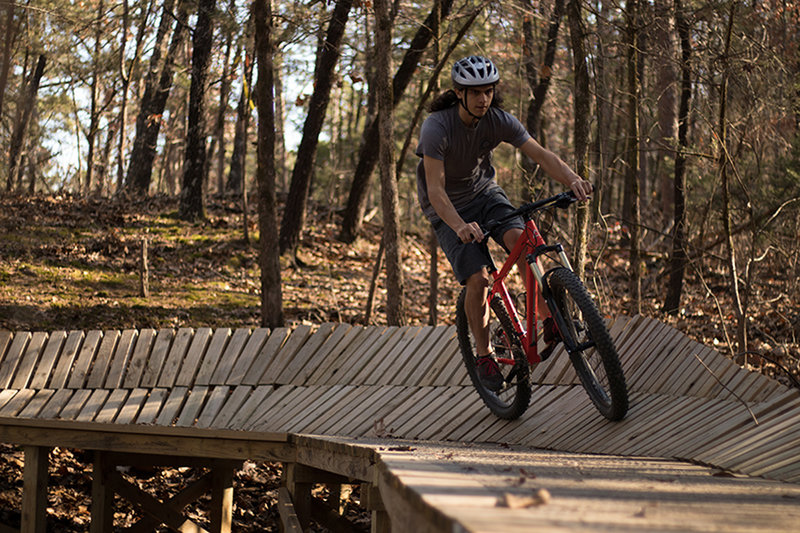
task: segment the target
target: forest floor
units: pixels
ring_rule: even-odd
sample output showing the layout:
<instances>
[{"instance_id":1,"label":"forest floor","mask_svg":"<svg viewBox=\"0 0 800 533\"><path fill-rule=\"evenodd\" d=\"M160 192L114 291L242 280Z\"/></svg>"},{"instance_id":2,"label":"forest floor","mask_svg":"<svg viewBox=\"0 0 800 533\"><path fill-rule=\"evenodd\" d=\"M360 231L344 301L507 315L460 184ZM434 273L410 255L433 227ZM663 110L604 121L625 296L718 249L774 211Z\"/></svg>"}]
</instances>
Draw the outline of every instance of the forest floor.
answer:
<instances>
[{"instance_id":1,"label":"forest floor","mask_svg":"<svg viewBox=\"0 0 800 533\"><path fill-rule=\"evenodd\" d=\"M0 329L19 331L98 329L259 326L260 314L260 286L256 243L244 241L241 211L234 201L211 200L206 221L191 224L177 219L177 200L165 198L131 200L87 199L64 196L0 199ZM309 213L296 261L281 257L284 310L287 325L333 322L364 323L370 284L380 239L380 227L367 223L362 236L350 245L337 240L338 216L323 206ZM749 330L751 354L737 359L746 366L786 382L786 370L800 377L800 289L797 275L783 263L763 263L751 289ZM732 357L728 340L736 337L733 305L722 261L705 260L702 272L693 269L687 273L681 312L674 318L660 312L666 281L666 253L647 253L641 313L670 324L696 340ZM630 314L624 228L616 224L604 230L592 228L586 283L607 316ZM55 449L52 459L51 525L53 531L81 531L87 528L89 488L86 459L77 452ZM275 497L280 471L274 464L251 465L237 474L236 531L263 531L275 529ZM406 234L402 251L408 324L428 324L430 264L427 235ZM21 450L0 448L0 510L0 523L14 524L19 518ZM458 289L441 251L438 255L439 288L437 314L439 323L452 323ZM371 323L385 324L385 291L382 275L378 281ZM139 295L142 240L148 240L149 297ZM173 471L140 480L168 491L171 483L193 472ZM135 519L136 509L118 508L117 524ZM257 229L257 217L251 212L248 227L251 240ZM357 491L349 502L356 513ZM567 242L566 236L553 230L555 238Z\"/></svg>"}]
</instances>

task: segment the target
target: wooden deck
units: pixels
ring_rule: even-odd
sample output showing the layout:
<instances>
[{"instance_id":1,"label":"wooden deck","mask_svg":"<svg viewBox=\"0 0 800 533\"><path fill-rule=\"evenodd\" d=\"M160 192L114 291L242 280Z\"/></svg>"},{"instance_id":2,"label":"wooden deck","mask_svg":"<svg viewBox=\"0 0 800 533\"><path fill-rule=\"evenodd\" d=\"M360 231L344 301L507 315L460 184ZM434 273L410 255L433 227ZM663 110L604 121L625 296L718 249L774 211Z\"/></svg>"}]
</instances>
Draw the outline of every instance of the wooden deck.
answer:
<instances>
[{"instance_id":1,"label":"wooden deck","mask_svg":"<svg viewBox=\"0 0 800 533\"><path fill-rule=\"evenodd\" d=\"M625 421L610 424L595 412L566 358L557 353L532 373L537 383L529 411L518 421L497 420L481 403L462 366L453 327L365 327L336 324L273 329L207 329L44 332L0 332L0 440L37 449L48 446L80 447L107 453L138 453L224 460L269 459L296 465L297 486L303 486L311 474L300 471L333 472L312 455L314 437L330 448L333 437L347 444L347 456L359 440L380 438L452 443L484 443L585 454L680 459L746 475L794 483L800 482L800 393L756 373L746 372L721 355L653 319L622 317L611 324L631 392L631 409ZM381 486L372 470L351 476L339 472L335 475ZM375 461L375 445L360 461Z\"/></svg>"}]
</instances>

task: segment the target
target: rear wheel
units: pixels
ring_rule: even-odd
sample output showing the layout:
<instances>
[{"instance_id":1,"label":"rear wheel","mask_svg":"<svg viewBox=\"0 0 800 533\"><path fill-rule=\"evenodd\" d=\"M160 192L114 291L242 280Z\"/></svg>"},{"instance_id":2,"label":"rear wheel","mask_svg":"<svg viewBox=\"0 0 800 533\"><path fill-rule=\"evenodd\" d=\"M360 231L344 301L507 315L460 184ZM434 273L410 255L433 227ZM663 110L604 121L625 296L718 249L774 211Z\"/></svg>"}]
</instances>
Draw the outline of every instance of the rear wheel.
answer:
<instances>
[{"instance_id":1,"label":"rear wheel","mask_svg":"<svg viewBox=\"0 0 800 533\"><path fill-rule=\"evenodd\" d=\"M517 419L527 409L531 395L531 388L529 380L529 367L519 339L501 299L497 297L493 299L490 308L490 341L497 358L514 359L514 365L499 364L500 369L505 379L503 387L498 391L492 391L485 387L480 378L477 371L475 345L468 323L464 305L466 293L465 287L458 298L456 309L456 324L460 350L468 373L474 385L484 402L495 415L504 419Z\"/></svg>"},{"instance_id":2,"label":"rear wheel","mask_svg":"<svg viewBox=\"0 0 800 533\"><path fill-rule=\"evenodd\" d=\"M623 419L628 409L628 396L624 375L614 343L600 314L591 297L580 279L569 269L560 267L552 270L546 276L551 307L555 307L553 314L563 341L580 381L599 412L609 420L616 421Z\"/></svg>"}]
</instances>

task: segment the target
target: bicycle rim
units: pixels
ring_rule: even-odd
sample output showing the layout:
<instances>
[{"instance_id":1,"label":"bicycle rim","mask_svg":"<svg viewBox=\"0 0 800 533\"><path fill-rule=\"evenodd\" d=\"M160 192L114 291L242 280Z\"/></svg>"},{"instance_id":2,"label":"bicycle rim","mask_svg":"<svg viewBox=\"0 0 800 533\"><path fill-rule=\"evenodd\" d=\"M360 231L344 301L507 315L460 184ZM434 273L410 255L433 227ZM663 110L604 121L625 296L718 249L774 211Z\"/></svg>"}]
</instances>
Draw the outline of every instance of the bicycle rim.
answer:
<instances>
[{"instance_id":1,"label":"bicycle rim","mask_svg":"<svg viewBox=\"0 0 800 533\"><path fill-rule=\"evenodd\" d=\"M465 366L474 386L485 404L497 416L504 419L516 419L524 413L528 406L531 395L531 388L529 380L529 367L521 346L518 336L512 326L511 321L500 299L496 298L490 307L490 340L497 356L501 358L514 359L515 365L499 365L506 380L505 386L497 392L487 389L480 380L477 370L474 339L468 325L464 304L466 289L463 289L457 301L456 322L459 345Z\"/></svg>"},{"instance_id":2,"label":"bicycle rim","mask_svg":"<svg viewBox=\"0 0 800 533\"><path fill-rule=\"evenodd\" d=\"M626 415L628 408L628 396L624 375L614 343L598 310L580 279L571 270L564 268L557 268L549 273L547 282L556 308L556 314L562 315L555 318L572 363L581 382L598 411L609 420L616 421L621 420ZM591 343L593 347L584 347Z\"/></svg>"}]
</instances>

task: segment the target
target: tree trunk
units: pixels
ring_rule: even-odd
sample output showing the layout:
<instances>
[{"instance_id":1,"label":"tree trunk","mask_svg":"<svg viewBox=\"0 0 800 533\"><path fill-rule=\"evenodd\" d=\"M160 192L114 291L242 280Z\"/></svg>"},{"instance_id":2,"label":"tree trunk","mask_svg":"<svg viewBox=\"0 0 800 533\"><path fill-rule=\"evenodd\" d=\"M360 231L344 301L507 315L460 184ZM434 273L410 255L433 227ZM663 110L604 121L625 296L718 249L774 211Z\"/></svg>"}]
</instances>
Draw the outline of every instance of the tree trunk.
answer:
<instances>
[{"instance_id":1,"label":"tree trunk","mask_svg":"<svg viewBox=\"0 0 800 533\"><path fill-rule=\"evenodd\" d=\"M213 42L213 17L216 0L199 0L196 26L194 30L192 50L192 69L189 102L185 160L179 206L179 217L184 220L201 220L206 218L204 190L205 175L207 122L205 93L207 88L207 80Z\"/></svg>"},{"instance_id":2,"label":"tree trunk","mask_svg":"<svg viewBox=\"0 0 800 533\"><path fill-rule=\"evenodd\" d=\"M672 254L670 259L669 278L664 306L664 312L673 315L677 315L679 311L685 270L688 262L686 244L685 174L686 158L684 153L688 146L689 111L692 85L690 64L691 54L690 27L686 20L681 0L674 0L675 20L680 40L681 54L681 87L678 122L678 149L675 156L674 173L674 219L672 249Z\"/></svg>"},{"instance_id":3,"label":"tree trunk","mask_svg":"<svg viewBox=\"0 0 800 533\"><path fill-rule=\"evenodd\" d=\"M275 191L274 124L273 75L271 34L272 26L271 0L254 0L254 18L257 62L258 68L257 105L259 118L258 123L258 168L257 172L259 216L259 258L261 270L261 307L262 311L261 326L266 327L281 327L284 322L282 302L278 236L277 227L277 204Z\"/></svg>"},{"instance_id":4,"label":"tree trunk","mask_svg":"<svg viewBox=\"0 0 800 533\"><path fill-rule=\"evenodd\" d=\"M378 160L378 154L374 147L379 143L379 130L378 126L379 118L375 117L366 125L359 150L358 161L353 178L347 204L344 213L339 239L345 242L353 242L360 230L364 214L371 176ZM393 105L397 105L412 77L421 57L434 35L432 29L437 15L436 11L440 6L434 5L433 9L424 22L418 29L406 52L402 63L394 76L392 84L393 92ZM441 21L448 17L452 6L452 0L444 0L441 4Z\"/></svg>"},{"instance_id":5,"label":"tree trunk","mask_svg":"<svg viewBox=\"0 0 800 533\"><path fill-rule=\"evenodd\" d=\"M252 36L248 35L247 39L248 43L245 47L245 58L242 66L243 70L243 83L237 107L237 116L228 179L226 185L226 192L241 193L245 188L245 167L247 147L247 135L251 113L251 104L250 93L252 85L253 62L249 46Z\"/></svg>"},{"instance_id":6,"label":"tree trunk","mask_svg":"<svg viewBox=\"0 0 800 533\"><path fill-rule=\"evenodd\" d=\"M353 0L341 0L336 3L324 42L320 49L314 81L314 90L309 102L309 106L291 180L289 193L280 230L280 250L282 254L288 251L295 253L305 220L307 202L310 191L311 181L320 131L323 125L333 83L336 65L340 56L341 44Z\"/></svg>"},{"instance_id":7,"label":"tree trunk","mask_svg":"<svg viewBox=\"0 0 800 533\"><path fill-rule=\"evenodd\" d=\"M2 57L0 57L0 116L2 116L4 97L11 65L13 53L13 47L22 18L15 18L15 12L16 2L8 2L5 7L5 21L4 26L0 27L3 31L3 44Z\"/></svg>"},{"instance_id":8,"label":"tree trunk","mask_svg":"<svg viewBox=\"0 0 800 533\"><path fill-rule=\"evenodd\" d=\"M102 48L101 41L103 33L103 26L101 22L104 17L104 3L102 0L97 3L97 17L94 38L94 50L92 79L90 85L90 119L88 131L86 135L88 147L87 150L87 164L85 180L85 190L88 195L92 191L94 177L96 136L99 130L100 108L99 100L100 96L100 65Z\"/></svg>"},{"instance_id":9,"label":"tree trunk","mask_svg":"<svg viewBox=\"0 0 800 533\"><path fill-rule=\"evenodd\" d=\"M233 45L233 36L229 30L226 36L225 52L222 77L220 85L219 102L215 134L217 141L217 193L221 195L225 187L225 157L226 153L225 144L225 122L231 85L231 52Z\"/></svg>"},{"instance_id":10,"label":"tree trunk","mask_svg":"<svg viewBox=\"0 0 800 533\"><path fill-rule=\"evenodd\" d=\"M594 77L597 121L596 134L596 158L597 178L594 183L595 188L593 202L595 217L599 218L605 207L608 207L610 196L606 194L606 186L609 180L610 144L610 132L612 124L610 96L606 70L606 40L610 34L606 17L607 10L605 4L607 0L600 0L597 18L597 41L595 57L595 68L596 72Z\"/></svg>"},{"instance_id":11,"label":"tree trunk","mask_svg":"<svg viewBox=\"0 0 800 533\"><path fill-rule=\"evenodd\" d=\"M729 270L731 289L737 322L737 348L731 347L731 351L742 353L747 352L747 332L745 312L740 289L736 253L731 226L731 209L730 188L728 170L729 165L727 119L727 111L729 66L728 62L731 44L732 31L737 2L733 0L731 4L723 51L721 56L722 66L721 79L719 91L719 153L718 157L722 188L723 231L726 239L726 258Z\"/></svg>"},{"instance_id":12,"label":"tree trunk","mask_svg":"<svg viewBox=\"0 0 800 533\"><path fill-rule=\"evenodd\" d=\"M308 105L308 112L303 128L303 136L297 151L297 159L295 163L281 225L280 242L281 254L288 252L295 253L305 221L308 198L311 188L311 176L313 172L319 138L330 98L336 66L341 54L341 44L353 0L340 0L334 9L325 39L320 49L314 76L314 90Z\"/></svg>"},{"instance_id":13,"label":"tree trunk","mask_svg":"<svg viewBox=\"0 0 800 533\"><path fill-rule=\"evenodd\" d=\"M630 278L629 291L631 300L630 305L630 313L635 314L641 313L641 287L640 242L641 229L640 218L640 189L639 104L640 97L639 70L639 31L638 0L630 0L626 7L627 30L628 120L627 165L626 180L629 197L628 201L629 209L626 213L626 218L630 234L630 257L629 274Z\"/></svg>"},{"instance_id":14,"label":"tree trunk","mask_svg":"<svg viewBox=\"0 0 800 533\"><path fill-rule=\"evenodd\" d=\"M582 16L579 0L569 0L567 7L573 56L574 84L574 133L575 155L575 170L578 175L585 179L589 176L588 162L590 103L589 76L585 46L585 27ZM578 206L575 219L574 244L574 267L579 277L583 279L587 253L587 233L589 209L587 203L583 203Z\"/></svg>"},{"instance_id":15,"label":"tree trunk","mask_svg":"<svg viewBox=\"0 0 800 533\"><path fill-rule=\"evenodd\" d=\"M391 43L392 25L389 0L375 0L376 32L375 50L379 129L380 133L378 150L380 163L381 193L383 212L383 236L386 257L387 289L387 323L391 326L402 326L405 322L403 275L402 276L398 203L398 191L393 158L394 145L393 122L393 95L391 81Z\"/></svg>"},{"instance_id":16,"label":"tree trunk","mask_svg":"<svg viewBox=\"0 0 800 533\"><path fill-rule=\"evenodd\" d=\"M40 81L44 71L46 60L45 55L40 55L35 70L32 74L18 112L14 130L10 139L8 160L9 176L7 184L7 190L11 191L15 184L15 175L27 128L35 103Z\"/></svg>"},{"instance_id":17,"label":"tree trunk","mask_svg":"<svg viewBox=\"0 0 800 533\"><path fill-rule=\"evenodd\" d=\"M653 169L652 176L655 181L654 185L658 191L660 200L659 211L663 216L665 223L669 218L669 213L674 203L674 184L667 171L666 163L671 154L670 146L674 145L676 125L676 92L677 78L674 64L675 50L671 28L671 9L667 4L667 0L657 0L654 5L656 18L652 34L656 74L657 122L657 148L654 152L657 156L657 163Z\"/></svg>"},{"instance_id":18,"label":"tree trunk","mask_svg":"<svg viewBox=\"0 0 800 533\"><path fill-rule=\"evenodd\" d=\"M136 123L136 134L131 152L130 161L125 182L126 188L140 194L147 194L150 187L153 164L156 154L156 145L166 104L173 83L174 60L184 39L188 16L186 0L179 0L175 24L168 50L162 67L163 43L172 22L173 16L171 12L174 4L173 0L167 0L165 3L147 76L144 93L142 97Z\"/></svg>"}]
</instances>

